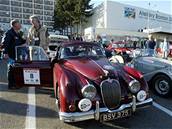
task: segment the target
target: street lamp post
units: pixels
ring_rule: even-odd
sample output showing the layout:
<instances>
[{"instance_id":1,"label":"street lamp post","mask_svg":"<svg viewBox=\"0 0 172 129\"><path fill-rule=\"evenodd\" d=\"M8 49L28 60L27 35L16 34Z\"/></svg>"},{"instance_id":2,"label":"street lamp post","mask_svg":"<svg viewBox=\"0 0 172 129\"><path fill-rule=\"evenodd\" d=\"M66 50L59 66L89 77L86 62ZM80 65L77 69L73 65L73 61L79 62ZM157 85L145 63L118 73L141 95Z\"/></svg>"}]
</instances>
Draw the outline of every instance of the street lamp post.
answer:
<instances>
[{"instance_id":1,"label":"street lamp post","mask_svg":"<svg viewBox=\"0 0 172 129\"><path fill-rule=\"evenodd\" d=\"M148 10L148 19L147 23L148 33L149 35L150 23L150 2L147 4L149 5Z\"/></svg>"}]
</instances>

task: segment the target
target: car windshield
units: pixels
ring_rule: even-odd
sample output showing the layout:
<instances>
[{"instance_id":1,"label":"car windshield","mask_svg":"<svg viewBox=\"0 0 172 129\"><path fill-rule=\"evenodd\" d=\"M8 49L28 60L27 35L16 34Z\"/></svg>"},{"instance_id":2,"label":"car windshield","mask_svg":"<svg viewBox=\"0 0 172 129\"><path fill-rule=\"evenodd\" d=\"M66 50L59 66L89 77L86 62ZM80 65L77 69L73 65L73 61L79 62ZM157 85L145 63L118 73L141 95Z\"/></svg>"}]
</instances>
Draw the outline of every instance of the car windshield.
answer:
<instances>
[{"instance_id":1,"label":"car windshield","mask_svg":"<svg viewBox=\"0 0 172 129\"><path fill-rule=\"evenodd\" d=\"M17 46L16 49L16 61L45 61L49 60L48 56L47 55L43 49L44 48L42 48L38 46Z\"/></svg>"},{"instance_id":2,"label":"car windshield","mask_svg":"<svg viewBox=\"0 0 172 129\"><path fill-rule=\"evenodd\" d=\"M70 46L66 46L62 48L61 47L60 56L61 59L66 58L75 57L90 56L105 56L105 52L104 51L101 47L92 45L69 45Z\"/></svg>"}]
</instances>

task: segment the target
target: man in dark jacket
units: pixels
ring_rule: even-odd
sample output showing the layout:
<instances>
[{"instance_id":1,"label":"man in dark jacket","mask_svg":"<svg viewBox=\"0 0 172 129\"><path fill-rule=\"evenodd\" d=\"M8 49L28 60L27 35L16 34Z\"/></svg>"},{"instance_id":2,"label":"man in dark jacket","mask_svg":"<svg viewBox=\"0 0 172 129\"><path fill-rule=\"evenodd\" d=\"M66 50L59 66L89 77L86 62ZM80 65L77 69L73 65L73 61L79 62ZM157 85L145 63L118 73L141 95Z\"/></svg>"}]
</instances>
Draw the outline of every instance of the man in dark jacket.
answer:
<instances>
[{"instance_id":1,"label":"man in dark jacket","mask_svg":"<svg viewBox=\"0 0 172 129\"><path fill-rule=\"evenodd\" d=\"M156 44L156 42L154 40L152 35L149 35L148 38L149 38L146 42L146 46L148 53L149 56L153 56L154 55L154 51Z\"/></svg>"},{"instance_id":2,"label":"man in dark jacket","mask_svg":"<svg viewBox=\"0 0 172 129\"><path fill-rule=\"evenodd\" d=\"M12 20L11 23L11 29L8 30L5 34L3 38L2 43L4 47L4 58L8 60L8 69L7 73L8 79L8 87L11 89L15 88L15 83L13 78L13 74L12 67L14 63L15 57L15 47L17 46L21 46L19 45L25 44L26 40L24 40L20 34L21 25L18 20Z\"/></svg>"}]
</instances>

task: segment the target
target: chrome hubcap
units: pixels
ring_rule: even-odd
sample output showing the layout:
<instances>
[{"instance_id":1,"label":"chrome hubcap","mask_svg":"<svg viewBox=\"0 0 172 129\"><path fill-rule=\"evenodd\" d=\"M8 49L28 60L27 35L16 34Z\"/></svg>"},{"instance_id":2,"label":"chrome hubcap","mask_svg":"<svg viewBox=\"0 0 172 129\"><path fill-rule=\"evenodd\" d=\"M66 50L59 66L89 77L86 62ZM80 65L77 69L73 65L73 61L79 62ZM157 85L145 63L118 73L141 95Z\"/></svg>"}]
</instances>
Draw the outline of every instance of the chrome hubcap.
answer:
<instances>
[{"instance_id":1,"label":"chrome hubcap","mask_svg":"<svg viewBox=\"0 0 172 129\"><path fill-rule=\"evenodd\" d=\"M155 88L158 93L164 95L168 93L169 91L169 85L168 81L164 80L157 80L155 84Z\"/></svg>"}]
</instances>

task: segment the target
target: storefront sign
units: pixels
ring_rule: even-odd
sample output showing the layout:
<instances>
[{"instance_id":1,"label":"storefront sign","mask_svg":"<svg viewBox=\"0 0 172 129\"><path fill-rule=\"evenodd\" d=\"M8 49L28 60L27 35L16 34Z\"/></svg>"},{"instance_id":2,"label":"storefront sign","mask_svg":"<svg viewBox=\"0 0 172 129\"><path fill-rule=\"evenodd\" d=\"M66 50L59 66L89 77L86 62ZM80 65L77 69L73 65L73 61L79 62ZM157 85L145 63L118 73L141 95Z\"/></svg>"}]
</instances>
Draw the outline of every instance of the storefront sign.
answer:
<instances>
[{"instance_id":1,"label":"storefront sign","mask_svg":"<svg viewBox=\"0 0 172 129\"><path fill-rule=\"evenodd\" d=\"M149 12L140 10L139 13L139 17L142 18L146 18L147 20L148 17L148 15L151 20L155 20L163 22L171 23L172 25L172 17L171 16L167 16L161 15L163 14Z\"/></svg>"}]
</instances>

